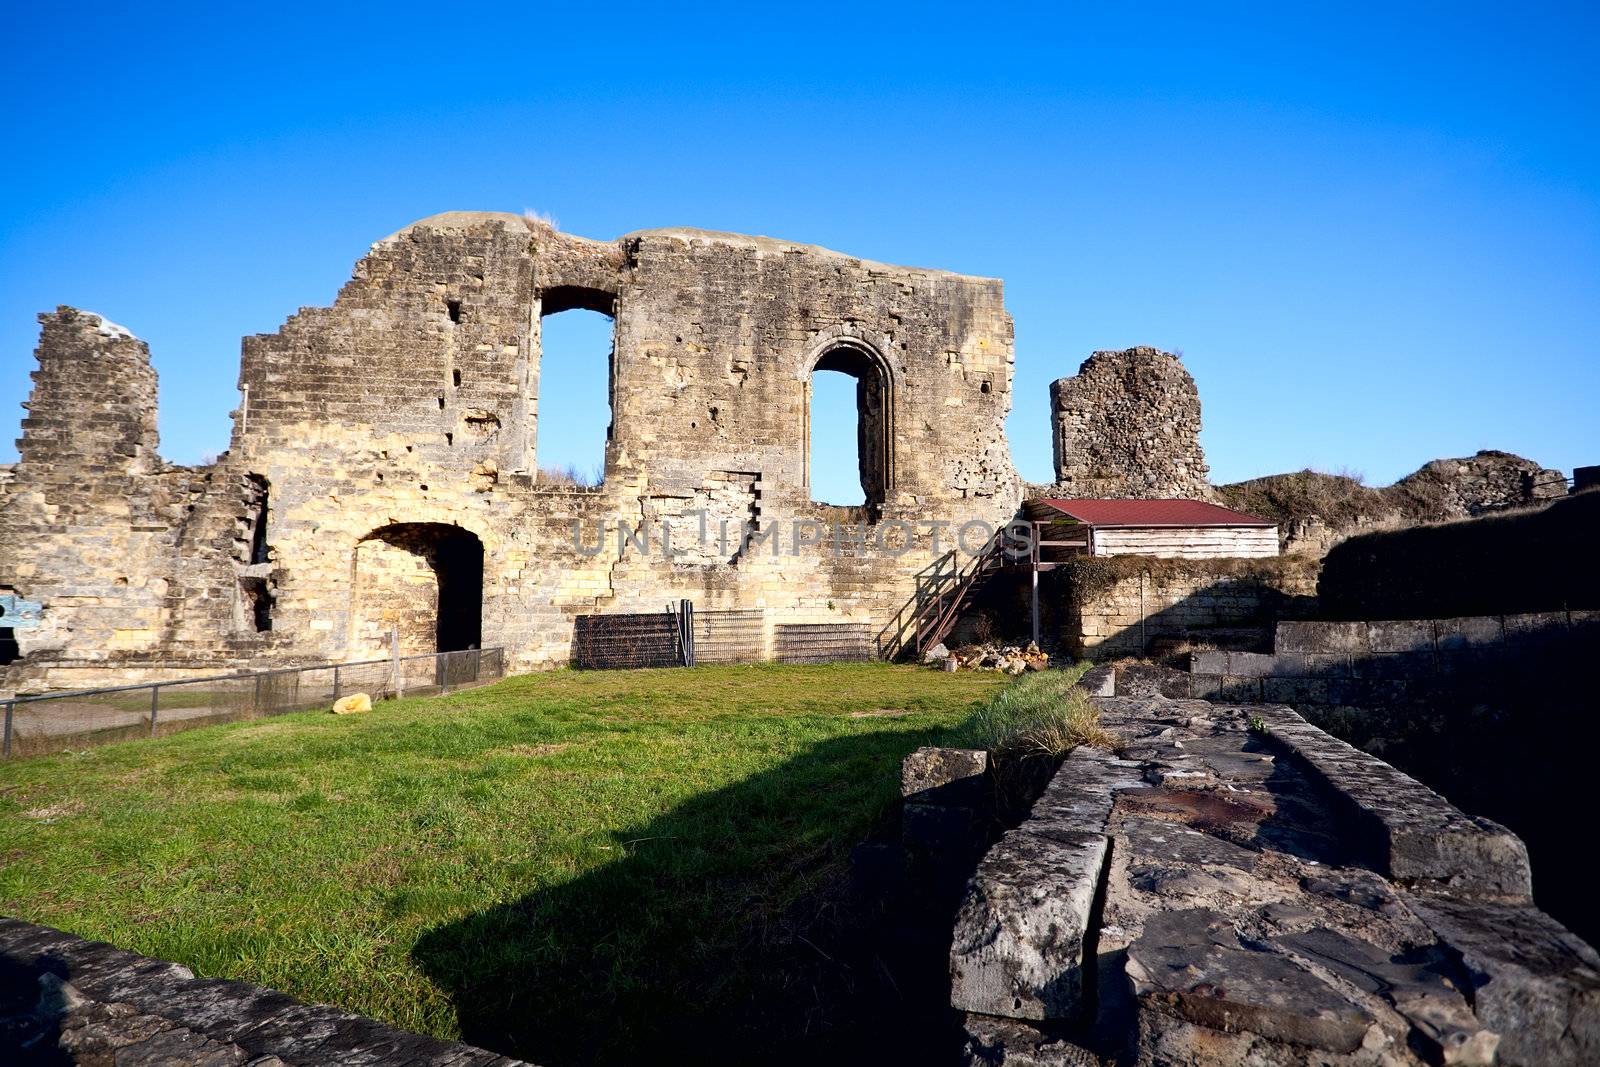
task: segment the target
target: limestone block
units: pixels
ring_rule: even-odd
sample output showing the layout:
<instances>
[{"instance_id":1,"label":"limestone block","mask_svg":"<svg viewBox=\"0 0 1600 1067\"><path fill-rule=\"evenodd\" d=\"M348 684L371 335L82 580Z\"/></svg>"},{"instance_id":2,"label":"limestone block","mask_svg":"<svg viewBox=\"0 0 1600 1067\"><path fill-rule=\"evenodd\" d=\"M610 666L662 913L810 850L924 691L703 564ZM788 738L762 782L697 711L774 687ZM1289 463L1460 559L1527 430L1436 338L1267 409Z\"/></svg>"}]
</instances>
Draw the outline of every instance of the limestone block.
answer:
<instances>
[{"instance_id":1,"label":"limestone block","mask_svg":"<svg viewBox=\"0 0 1600 1067\"><path fill-rule=\"evenodd\" d=\"M1083 976L1083 941L1108 844L1105 835L1063 832L1046 838L1019 829L1007 833L989 852L970 881L956 921L950 959L952 1005L960 1010L1021 1019L1068 1019L1080 1013Z\"/></svg>"},{"instance_id":2,"label":"limestone block","mask_svg":"<svg viewBox=\"0 0 1600 1067\"><path fill-rule=\"evenodd\" d=\"M901 795L906 798L931 795L934 790L979 778L986 774L988 767L988 754L985 750L923 746L904 758L901 770Z\"/></svg>"},{"instance_id":3,"label":"limestone block","mask_svg":"<svg viewBox=\"0 0 1600 1067\"><path fill-rule=\"evenodd\" d=\"M1375 621L1368 624L1368 644L1372 653L1432 652L1435 646L1434 624L1432 620Z\"/></svg>"},{"instance_id":4,"label":"limestone block","mask_svg":"<svg viewBox=\"0 0 1600 1067\"><path fill-rule=\"evenodd\" d=\"M332 713L341 715L368 712L372 710L372 701L370 695L366 693L355 693L340 698L334 702L331 709Z\"/></svg>"},{"instance_id":5,"label":"limestone block","mask_svg":"<svg viewBox=\"0 0 1600 1067\"><path fill-rule=\"evenodd\" d=\"M1499 644L1504 638L1504 629L1500 616L1441 619L1436 621L1436 635L1437 647L1441 652Z\"/></svg>"},{"instance_id":6,"label":"limestone block","mask_svg":"<svg viewBox=\"0 0 1600 1067\"><path fill-rule=\"evenodd\" d=\"M1141 1040L1147 1040L1171 1017L1221 1032L1245 1031L1270 1040L1343 1055L1357 1050L1377 1019L1336 989L1282 954L1246 948L1226 920L1208 909L1183 909L1158 913L1145 923L1142 935L1129 947L1126 971L1140 1006Z\"/></svg>"},{"instance_id":7,"label":"limestone block","mask_svg":"<svg viewBox=\"0 0 1600 1067\"><path fill-rule=\"evenodd\" d=\"M1447 946L1459 955L1470 982L1476 1013L1483 1024L1501 1035L1497 1062L1515 1067L1576 1067L1600 1062L1600 955L1546 914L1531 906L1429 895L1411 904Z\"/></svg>"},{"instance_id":8,"label":"limestone block","mask_svg":"<svg viewBox=\"0 0 1600 1067\"><path fill-rule=\"evenodd\" d=\"M1274 650L1278 652L1315 653L1357 655L1369 651L1367 625L1359 622L1281 621L1275 627Z\"/></svg>"},{"instance_id":9,"label":"limestone block","mask_svg":"<svg viewBox=\"0 0 1600 1067\"><path fill-rule=\"evenodd\" d=\"M1526 847L1514 834L1491 820L1466 815L1427 787L1379 759L1325 733L1286 708L1267 705L1257 713L1269 724L1271 740L1297 754L1345 803L1364 839L1351 842L1371 854L1380 870L1397 879L1448 886L1454 892L1526 899L1531 896L1531 878Z\"/></svg>"}]
</instances>

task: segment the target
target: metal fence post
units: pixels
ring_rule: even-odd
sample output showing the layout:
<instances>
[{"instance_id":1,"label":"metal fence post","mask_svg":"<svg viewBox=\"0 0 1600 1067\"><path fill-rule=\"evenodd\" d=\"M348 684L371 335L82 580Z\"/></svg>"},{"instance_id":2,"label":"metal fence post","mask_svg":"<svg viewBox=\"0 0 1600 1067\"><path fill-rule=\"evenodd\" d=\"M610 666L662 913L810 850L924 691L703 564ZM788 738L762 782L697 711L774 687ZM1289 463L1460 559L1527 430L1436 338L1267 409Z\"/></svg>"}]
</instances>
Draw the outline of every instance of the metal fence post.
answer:
<instances>
[{"instance_id":1,"label":"metal fence post","mask_svg":"<svg viewBox=\"0 0 1600 1067\"><path fill-rule=\"evenodd\" d=\"M441 695L448 694L449 688L450 652L439 653L438 664L438 671L440 679Z\"/></svg>"},{"instance_id":2,"label":"metal fence post","mask_svg":"<svg viewBox=\"0 0 1600 1067\"><path fill-rule=\"evenodd\" d=\"M150 721L150 736L154 737L156 733L158 710L159 694L160 686L154 684L151 688Z\"/></svg>"},{"instance_id":3,"label":"metal fence post","mask_svg":"<svg viewBox=\"0 0 1600 1067\"><path fill-rule=\"evenodd\" d=\"M10 758L12 745L14 701L7 701L5 706L4 719L3 754L4 758Z\"/></svg>"},{"instance_id":4,"label":"metal fence post","mask_svg":"<svg viewBox=\"0 0 1600 1067\"><path fill-rule=\"evenodd\" d=\"M402 698L404 686L402 666L399 651L397 624L391 626L390 642L391 650L391 689L396 699Z\"/></svg>"},{"instance_id":5,"label":"metal fence post","mask_svg":"<svg viewBox=\"0 0 1600 1067\"><path fill-rule=\"evenodd\" d=\"M333 698L336 702L340 698L341 688L341 675L339 665L333 666Z\"/></svg>"},{"instance_id":6,"label":"metal fence post","mask_svg":"<svg viewBox=\"0 0 1600 1067\"><path fill-rule=\"evenodd\" d=\"M253 710L258 713L262 710L261 705L262 685L263 673L256 673L254 679L254 691L252 705Z\"/></svg>"}]
</instances>

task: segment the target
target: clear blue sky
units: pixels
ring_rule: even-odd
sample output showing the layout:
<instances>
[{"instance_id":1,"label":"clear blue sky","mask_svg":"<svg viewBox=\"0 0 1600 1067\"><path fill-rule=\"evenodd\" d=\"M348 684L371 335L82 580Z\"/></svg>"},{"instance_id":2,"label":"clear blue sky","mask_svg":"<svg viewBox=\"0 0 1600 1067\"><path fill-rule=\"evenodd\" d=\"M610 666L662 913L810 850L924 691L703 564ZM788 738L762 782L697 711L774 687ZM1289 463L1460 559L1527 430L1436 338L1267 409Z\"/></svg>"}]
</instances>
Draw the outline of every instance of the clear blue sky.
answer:
<instances>
[{"instance_id":1,"label":"clear blue sky","mask_svg":"<svg viewBox=\"0 0 1600 1067\"><path fill-rule=\"evenodd\" d=\"M543 210L571 232L603 239L648 226L685 225L782 236L886 261L1004 277L1018 335L1012 445L1025 477L1050 477L1047 385L1097 349L1147 343L1182 351L1206 405L1204 440L1216 481L1311 466L1356 469L1382 484L1434 457L1504 447L1566 470L1600 457L1600 6L1586 5L1171 5L1094 3L1039 6L599 5L302 7L9 5L0 49L0 462L10 460L40 311L67 302L106 314L150 342L161 377L163 453L182 462L225 446L241 334L273 331L300 305L327 305L370 242L441 209ZM542 460L593 463L604 428L604 338L557 327L546 385L573 389L567 428L546 426Z\"/></svg>"}]
</instances>

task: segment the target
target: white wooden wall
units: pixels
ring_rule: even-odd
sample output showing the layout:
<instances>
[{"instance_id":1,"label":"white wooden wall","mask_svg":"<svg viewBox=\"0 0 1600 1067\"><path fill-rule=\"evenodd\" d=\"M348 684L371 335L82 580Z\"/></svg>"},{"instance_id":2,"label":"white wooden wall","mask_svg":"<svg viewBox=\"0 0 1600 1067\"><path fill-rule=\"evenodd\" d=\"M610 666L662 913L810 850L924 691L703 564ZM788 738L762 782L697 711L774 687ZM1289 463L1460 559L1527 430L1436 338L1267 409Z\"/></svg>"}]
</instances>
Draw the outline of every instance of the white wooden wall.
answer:
<instances>
[{"instance_id":1,"label":"white wooden wall","mask_svg":"<svg viewBox=\"0 0 1600 1067\"><path fill-rule=\"evenodd\" d=\"M1279 555L1279 541L1276 527L1152 527L1148 528L1095 529L1093 536L1093 551L1095 555L1137 554L1169 558L1253 558Z\"/></svg>"}]
</instances>

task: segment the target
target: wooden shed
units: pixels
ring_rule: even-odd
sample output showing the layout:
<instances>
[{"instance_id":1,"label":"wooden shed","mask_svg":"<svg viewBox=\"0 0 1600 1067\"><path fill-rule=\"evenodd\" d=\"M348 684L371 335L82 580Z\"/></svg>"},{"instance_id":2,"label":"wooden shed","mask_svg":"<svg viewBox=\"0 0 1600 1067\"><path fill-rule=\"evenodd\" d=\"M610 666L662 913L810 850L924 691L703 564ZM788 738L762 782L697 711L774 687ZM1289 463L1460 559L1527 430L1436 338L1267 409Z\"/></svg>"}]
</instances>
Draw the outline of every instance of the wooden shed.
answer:
<instances>
[{"instance_id":1,"label":"wooden shed","mask_svg":"<svg viewBox=\"0 0 1600 1067\"><path fill-rule=\"evenodd\" d=\"M1064 499L1042 498L1025 502L1024 513L1034 524L1040 543L1082 544L1079 550L1101 556L1135 554L1169 558L1269 557L1280 554L1277 525L1259 517L1202 501L1178 499L1133 500L1123 499Z\"/></svg>"}]
</instances>

